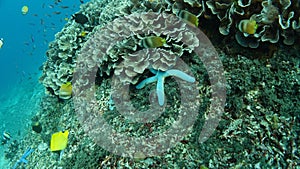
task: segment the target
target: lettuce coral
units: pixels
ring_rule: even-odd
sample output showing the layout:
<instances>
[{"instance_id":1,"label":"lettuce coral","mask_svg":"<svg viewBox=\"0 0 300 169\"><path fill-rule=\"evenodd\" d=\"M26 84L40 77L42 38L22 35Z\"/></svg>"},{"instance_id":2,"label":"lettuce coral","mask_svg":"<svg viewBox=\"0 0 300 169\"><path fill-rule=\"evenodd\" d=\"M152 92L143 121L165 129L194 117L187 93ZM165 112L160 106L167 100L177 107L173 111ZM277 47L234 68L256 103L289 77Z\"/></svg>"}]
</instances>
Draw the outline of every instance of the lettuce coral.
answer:
<instances>
[{"instance_id":1,"label":"lettuce coral","mask_svg":"<svg viewBox=\"0 0 300 169\"><path fill-rule=\"evenodd\" d=\"M73 20L69 20L61 32L56 34L55 41L50 43L47 53L48 58L43 67L43 74L40 80L46 88L48 93L58 95L60 86L73 78L73 71L79 51L87 39L109 22L120 17L134 13L153 12L173 14L191 20L194 25L209 33L211 29L216 27L220 34L212 33L213 38L219 39L219 36L235 37L236 40L241 46L253 48L257 48L261 45L265 45L282 43L288 45L295 45L300 35L300 5L299 1L283 0L276 1L264 0L198 0L172 0L150 1L126 0L117 0L113 1L107 0L91 0L93 1L81 5L79 13L81 13L88 17L89 22L83 25L78 24ZM145 37L135 35L118 43L105 52L106 59L102 60L104 66L98 70L98 76L110 75L117 66L118 62L122 61L122 55L126 54L130 55L140 49L139 42ZM185 52L191 52L192 50L189 46L173 43L172 46L173 51L170 53L175 53L181 56ZM245 20L251 21L256 23L246 29L240 29ZM84 31L90 32L87 37L83 37L79 34ZM149 34L148 36L160 36L160 34ZM138 30L139 26L135 27L131 27L132 30ZM124 24L117 29L123 30ZM172 41L172 38L166 38L167 41ZM156 66L164 63L155 63ZM183 37L178 37L179 40Z\"/></svg>"}]
</instances>

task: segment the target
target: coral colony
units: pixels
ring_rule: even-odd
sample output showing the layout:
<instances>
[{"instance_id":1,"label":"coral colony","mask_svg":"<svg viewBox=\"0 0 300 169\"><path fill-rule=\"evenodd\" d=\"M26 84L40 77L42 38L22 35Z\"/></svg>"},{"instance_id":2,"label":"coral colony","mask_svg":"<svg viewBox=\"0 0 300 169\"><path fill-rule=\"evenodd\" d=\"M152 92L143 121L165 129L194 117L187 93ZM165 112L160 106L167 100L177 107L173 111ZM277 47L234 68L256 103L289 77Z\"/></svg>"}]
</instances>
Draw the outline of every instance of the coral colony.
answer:
<instances>
[{"instance_id":1,"label":"coral colony","mask_svg":"<svg viewBox=\"0 0 300 169\"><path fill-rule=\"evenodd\" d=\"M48 59L45 63L43 69L43 74L40 80L46 88L48 93L58 96L61 85L66 83L72 79L77 56L84 43L88 40L89 34L82 36L83 33L90 32L96 27L102 27L107 23L118 17L135 13L150 11L171 13L204 30L210 29L209 25L201 25L204 20L214 24L213 27L217 27L220 34L218 36L232 36L241 46L249 48L257 48L263 44L276 44L282 42L287 45L293 45L299 37L300 19L299 1L292 1L288 0L276 1L265 0L261 1L247 0L249 1L239 0L221 0L217 1L211 0L196 0L172 1L168 0L156 1L145 1L127 0L121 2L120 9L116 9L113 4L107 3L105 13L99 12L99 6L103 6L102 2L98 1L92 1L93 5L82 6L81 11L75 15L62 30L55 35L56 40L50 44L47 54ZM134 42L144 39L139 37L132 37L125 42L120 44L118 48L108 52L106 60L104 62L107 66L99 69L100 76L107 74L116 67L116 63L119 59L122 53L128 53L136 51L138 48ZM178 51L184 51L188 48L177 44L173 44L174 48L178 49ZM113 2L117 4L118 0ZM201 18L201 22L197 21Z\"/></svg>"},{"instance_id":2,"label":"coral colony","mask_svg":"<svg viewBox=\"0 0 300 169\"><path fill-rule=\"evenodd\" d=\"M299 57L300 15L300 1L282 0L277 1L265 0L147 0L92 0L80 6L80 10L73 14L62 30L55 35L55 40L50 43L46 54L47 58L42 67L43 71L40 80L48 94L41 100L41 110L35 114L39 123L33 123L31 132L18 144L10 144L4 156L14 164L13 169L25 166L29 168L88 168L236 168L297 168L299 159L299 124L297 120L300 104L298 88ZM198 81L196 85L201 103L195 129L171 149L160 157L147 156L141 152L134 154L133 159L115 155L105 150L86 135L84 130L91 130L94 126L83 127L76 116L77 111L72 97L81 94L85 96L87 91L76 91L76 67L84 65L88 68L82 74L82 78L96 68L95 83L82 80L82 84L95 84L96 103L94 109L101 114L116 131L123 133L127 132L134 137L154 136L173 124L180 109L179 92L173 92L165 86L165 77L174 77L190 83ZM195 51L199 47L208 47L186 28L198 28L203 31L214 46L219 52L227 82L226 87L227 97L224 118L214 133L205 144L199 146L194 137L199 135L200 128L208 117L212 94L207 71L200 56L196 56ZM159 106L165 105L165 95L174 93L174 106L166 106L162 116L150 123L132 123L114 109L115 104L110 104L114 74L121 83L115 84L123 87L125 83L136 87L135 94L131 93L130 101L142 109L146 109L148 105L145 101L146 85L155 82ZM250 59L244 55L248 54L255 58L266 52L261 49L273 48L279 49L275 58L273 54L266 59ZM66 133L58 133L59 138L54 137L49 151L49 134L62 129L70 129L70 136ZM35 145L39 153L33 153L33 148L28 148L21 158L15 155L21 145L24 150L29 145ZM187 68L175 68L178 60L185 62L194 73L195 78L187 73ZM154 19L147 16L142 18L135 17L147 13L161 14ZM149 67L154 76L141 79ZM26 159L30 154L31 163L27 163ZM229 49L238 50L238 54L233 53ZM58 154L54 151L60 151L60 160L58 160ZM68 155L61 159L63 151ZM4 41L0 38L0 48ZM80 58L84 60L84 64L80 64ZM116 92L122 96L124 92ZM6 142L10 136L6 134ZM227 51L222 49L229 47Z\"/></svg>"}]
</instances>

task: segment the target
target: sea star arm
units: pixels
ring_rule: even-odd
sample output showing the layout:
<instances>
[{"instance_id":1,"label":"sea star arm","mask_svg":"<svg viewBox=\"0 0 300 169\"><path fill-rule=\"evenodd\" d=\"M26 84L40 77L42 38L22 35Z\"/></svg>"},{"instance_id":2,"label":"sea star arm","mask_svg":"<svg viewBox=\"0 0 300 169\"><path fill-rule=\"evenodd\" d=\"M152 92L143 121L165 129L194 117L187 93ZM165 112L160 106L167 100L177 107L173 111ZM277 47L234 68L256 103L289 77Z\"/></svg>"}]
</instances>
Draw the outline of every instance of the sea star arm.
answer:
<instances>
[{"instance_id":1,"label":"sea star arm","mask_svg":"<svg viewBox=\"0 0 300 169\"><path fill-rule=\"evenodd\" d=\"M136 86L136 89L141 89L142 88L147 84L157 81L157 77L155 74L155 76L148 78L145 79Z\"/></svg>"},{"instance_id":2,"label":"sea star arm","mask_svg":"<svg viewBox=\"0 0 300 169\"><path fill-rule=\"evenodd\" d=\"M157 85L156 90L157 95L159 104L161 106L163 105L165 100L164 85L164 79L169 76L174 76L191 83L195 82L195 78L179 70L175 69L171 69L166 71L162 71L153 69L150 69L151 72L155 74L155 76L148 78L147 78L141 82L136 86L136 89L140 89L144 87L147 84L157 81Z\"/></svg>"},{"instance_id":3,"label":"sea star arm","mask_svg":"<svg viewBox=\"0 0 300 169\"><path fill-rule=\"evenodd\" d=\"M30 154L35 150L29 147L19 160L17 161L13 167L13 169L16 169L18 167L19 163L23 163L27 164L28 162L26 159L26 157L30 155Z\"/></svg>"},{"instance_id":4,"label":"sea star arm","mask_svg":"<svg viewBox=\"0 0 300 169\"><path fill-rule=\"evenodd\" d=\"M166 75L164 76L174 76L179 78L188 82L194 83L195 82L195 78L179 70L173 69L168 70L166 71Z\"/></svg>"},{"instance_id":5,"label":"sea star arm","mask_svg":"<svg viewBox=\"0 0 300 169\"><path fill-rule=\"evenodd\" d=\"M164 103L165 96L164 91L164 86L165 72L158 71L157 74L157 87L156 91L158 99L159 104L161 107Z\"/></svg>"},{"instance_id":6,"label":"sea star arm","mask_svg":"<svg viewBox=\"0 0 300 169\"><path fill-rule=\"evenodd\" d=\"M22 162L26 164L27 164L28 160L27 162L26 157L30 155L33 151L33 149L32 148L28 148L24 154L22 156L20 160Z\"/></svg>"}]
</instances>

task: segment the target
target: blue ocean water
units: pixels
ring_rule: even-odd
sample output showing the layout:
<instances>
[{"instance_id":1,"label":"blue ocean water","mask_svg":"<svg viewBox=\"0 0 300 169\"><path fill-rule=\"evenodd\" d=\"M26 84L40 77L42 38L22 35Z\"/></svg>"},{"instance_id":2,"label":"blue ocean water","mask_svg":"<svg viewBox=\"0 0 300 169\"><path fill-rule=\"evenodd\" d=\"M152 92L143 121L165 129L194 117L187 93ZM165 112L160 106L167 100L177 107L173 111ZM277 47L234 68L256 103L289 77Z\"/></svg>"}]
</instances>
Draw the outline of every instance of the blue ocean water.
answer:
<instances>
[{"instance_id":1,"label":"blue ocean water","mask_svg":"<svg viewBox=\"0 0 300 169\"><path fill-rule=\"evenodd\" d=\"M1 23L0 30L0 36L3 40L3 45L0 50L0 77L1 81L0 86L0 126L1 138L3 132L6 131L10 133L13 139L21 139L30 123L30 119L37 111L41 96L44 95L44 89L38 80L41 73L40 67L46 59L45 54L49 44L54 38L55 33L60 31L68 18L78 10L81 4L79 0L51 0L45 1L24 0L20 1L4 0L0 0L0 18ZM0 147L0 168L7 168L3 157L3 153L6 147L4 145ZM23 15L21 10L24 5L28 6L28 13Z\"/></svg>"}]
</instances>

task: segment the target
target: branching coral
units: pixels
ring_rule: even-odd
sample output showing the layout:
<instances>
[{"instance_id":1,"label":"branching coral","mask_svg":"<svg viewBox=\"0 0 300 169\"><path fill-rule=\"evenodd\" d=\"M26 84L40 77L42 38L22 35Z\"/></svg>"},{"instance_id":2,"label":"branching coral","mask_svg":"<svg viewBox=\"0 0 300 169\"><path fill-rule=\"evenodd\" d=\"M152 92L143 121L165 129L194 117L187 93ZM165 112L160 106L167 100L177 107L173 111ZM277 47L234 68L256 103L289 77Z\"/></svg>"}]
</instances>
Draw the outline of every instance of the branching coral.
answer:
<instances>
[{"instance_id":1,"label":"branching coral","mask_svg":"<svg viewBox=\"0 0 300 169\"><path fill-rule=\"evenodd\" d=\"M165 71L156 70L151 68L150 71L156 76L150 77L148 78L139 83L136 87L137 89L141 89L142 88L146 85L153 82L157 81L157 85L156 90L157 95L159 104L161 107L164 103L164 99L165 97L164 90L164 82L165 78L170 76L174 76L191 83L195 82L195 78L181 71L176 69L172 69Z\"/></svg>"}]
</instances>

